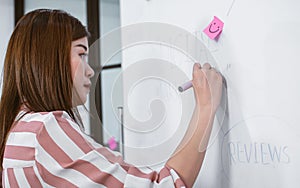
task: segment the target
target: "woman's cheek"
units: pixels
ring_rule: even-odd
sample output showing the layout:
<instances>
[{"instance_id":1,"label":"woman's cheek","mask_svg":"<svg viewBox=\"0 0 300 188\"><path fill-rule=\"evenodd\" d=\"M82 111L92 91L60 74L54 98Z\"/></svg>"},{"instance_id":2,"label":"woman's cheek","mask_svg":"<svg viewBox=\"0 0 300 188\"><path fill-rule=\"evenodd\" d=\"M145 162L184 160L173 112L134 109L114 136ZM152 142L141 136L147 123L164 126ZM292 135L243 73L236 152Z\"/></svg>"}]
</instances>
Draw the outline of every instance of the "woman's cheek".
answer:
<instances>
[{"instance_id":1,"label":"woman's cheek","mask_svg":"<svg viewBox=\"0 0 300 188\"><path fill-rule=\"evenodd\" d=\"M79 62L77 61L72 61L71 64L72 77L73 81L76 75L77 69L78 71Z\"/></svg>"}]
</instances>

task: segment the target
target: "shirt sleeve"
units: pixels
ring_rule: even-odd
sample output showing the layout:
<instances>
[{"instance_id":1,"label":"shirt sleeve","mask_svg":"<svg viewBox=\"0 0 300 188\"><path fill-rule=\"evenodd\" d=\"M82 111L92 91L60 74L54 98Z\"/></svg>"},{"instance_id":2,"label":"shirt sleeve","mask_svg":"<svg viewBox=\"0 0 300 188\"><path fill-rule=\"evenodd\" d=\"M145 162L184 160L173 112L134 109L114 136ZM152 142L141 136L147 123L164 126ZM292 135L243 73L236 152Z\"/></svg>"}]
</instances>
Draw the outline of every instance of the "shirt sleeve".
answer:
<instances>
[{"instance_id":1,"label":"shirt sleeve","mask_svg":"<svg viewBox=\"0 0 300 188\"><path fill-rule=\"evenodd\" d=\"M125 162L119 154L108 149L95 142L81 131L77 124L67 117L68 115L64 112L53 112L50 118L44 121L44 126L41 127L36 137L37 142L35 159L39 175L46 184L56 187L113 187L148 188L157 187L155 188L166 187L170 188L173 187L180 188L185 186L183 182L174 170L164 166L159 172L153 171L148 168L138 168Z\"/></svg>"}]
</instances>

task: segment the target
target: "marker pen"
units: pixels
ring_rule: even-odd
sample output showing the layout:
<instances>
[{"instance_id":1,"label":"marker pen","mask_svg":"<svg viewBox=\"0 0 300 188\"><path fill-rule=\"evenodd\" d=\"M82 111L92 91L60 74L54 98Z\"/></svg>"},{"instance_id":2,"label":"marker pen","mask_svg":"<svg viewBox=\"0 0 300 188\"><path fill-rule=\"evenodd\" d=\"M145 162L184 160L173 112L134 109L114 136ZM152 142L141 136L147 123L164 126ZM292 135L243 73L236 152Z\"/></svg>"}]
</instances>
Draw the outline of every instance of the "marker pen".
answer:
<instances>
[{"instance_id":1,"label":"marker pen","mask_svg":"<svg viewBox=\"0 0 300 188\"><path fill-rule=\"evenodd\" d=\"M192 87L192 81L189 81L185 83L178 87L178 90L181 92L185 91L186 90L187 90Z\"/></svg>"}]
</instances>

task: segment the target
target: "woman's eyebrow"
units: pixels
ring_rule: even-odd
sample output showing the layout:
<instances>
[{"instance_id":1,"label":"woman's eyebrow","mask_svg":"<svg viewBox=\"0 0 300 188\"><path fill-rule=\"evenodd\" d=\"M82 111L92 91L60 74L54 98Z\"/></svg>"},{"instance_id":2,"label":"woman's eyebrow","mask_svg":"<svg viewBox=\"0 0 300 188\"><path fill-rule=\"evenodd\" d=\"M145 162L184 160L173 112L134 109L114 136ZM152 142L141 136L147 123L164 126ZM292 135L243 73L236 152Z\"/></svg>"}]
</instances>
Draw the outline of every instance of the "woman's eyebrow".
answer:
<instances>
[{"instance_id":1,"label":"woman's eyebrow","mask_svg":"<svg viewBox=\"0 0 300 188\"><path fill-rule=\"evenodd\" d=\"M76 47L80 47L84 48L85 51L87 51L87 47L85 45L81 44L78 44L74 46Z\"/></svg>"}]
</instances>

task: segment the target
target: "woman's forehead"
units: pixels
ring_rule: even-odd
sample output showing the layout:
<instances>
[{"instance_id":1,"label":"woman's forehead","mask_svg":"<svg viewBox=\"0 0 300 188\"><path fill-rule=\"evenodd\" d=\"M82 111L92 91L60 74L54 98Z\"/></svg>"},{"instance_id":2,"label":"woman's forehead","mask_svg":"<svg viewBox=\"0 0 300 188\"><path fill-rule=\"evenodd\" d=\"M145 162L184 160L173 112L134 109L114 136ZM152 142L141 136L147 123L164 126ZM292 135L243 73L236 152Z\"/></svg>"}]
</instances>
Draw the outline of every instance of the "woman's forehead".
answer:
<instances>
[{"instance_id":1,"label":"woman's forehead","mask_svg":"<svg viewBox=\"0 0 300 188\"><path fill-rule=\"evenodd\" d=\"M85 49L87 52L88 48L88 42L87 37L83 37L83 38L78 39L74 41L72 41L72 47L81 47Z\"/></svg>"}]
</instances>

